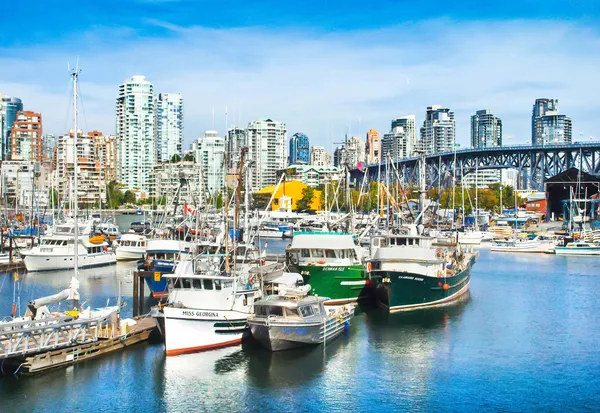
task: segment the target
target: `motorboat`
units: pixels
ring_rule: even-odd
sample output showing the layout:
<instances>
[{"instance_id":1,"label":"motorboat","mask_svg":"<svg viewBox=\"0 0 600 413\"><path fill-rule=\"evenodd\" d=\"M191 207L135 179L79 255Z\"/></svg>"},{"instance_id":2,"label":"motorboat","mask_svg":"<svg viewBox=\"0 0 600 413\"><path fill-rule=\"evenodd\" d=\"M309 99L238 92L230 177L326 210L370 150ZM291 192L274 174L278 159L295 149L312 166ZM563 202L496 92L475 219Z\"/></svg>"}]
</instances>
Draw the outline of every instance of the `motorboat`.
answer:
<instances>
[{"instance_id":1,"label":"motorboat","mask_svg":"<svg viewBox=\"0 0 600 413\"><path fill-rule=\"evenodd\" d=\"M534 237L511 239L503 242L499 242L489 248L491 252L508 252L531 253L552 253L555 246L553 241L540 235Z\"/></svg>"},{"instance_id":2,"label":"motorboat","mask_svg":"<svg viewBox=\"0 0 600 413\"><path fill-rule=\"evenodd\" d=\"M115 250L117 261L132 260L138 260L143 259L146 252L147 244L147 240L146 236L138 234L134 232L130 232L122 235L118 241Z\"/></svg>"},{"instance_id":3,"label":"motorboat","mask_svg":"<svg viewBox=\"0 0 600 413\"><path fill-rule=\"evenodd\" d=\"M76 222L72 219L66 223L57 225L51 235L41 237L39 245L21 253L24 257L24 262L28 271L41 271L74 269L75 243L77 247L78 263L79 268L85 268L116 264L116 254L110 250L103 236L94 236L91 232L92 222L85 223L77 222L79 234L77 242L74 235Z\"/></svg>"},{"instance_id":4,"label":"motorboat","mask_svg":"<svg viewBox=\"0 0 600 413\"><path fill-rule=\"evenodd\" d=\"M253 337L264 347L272 351L286 350L302 346L323 344L338 337L350 328L350 321L354 315L355 309L354 304L336 305L323 305L330 299L326 297L304 296L293 293L275 296L270 296L254 303L254 314L249 317L248 322Z\"/></svg>"},{"instance_id":5,"label":"motorboat","mask_svg":"<svg viewBox=\"0 0 600 413\"><path fill-rule=\"evenodd\" d=\"M553 249L557 255L568 255L583 256L600 255L600 244L583 241L573 241L575 242L570 242L565 246L557 246Z\"/></svg>"}]
</instances>

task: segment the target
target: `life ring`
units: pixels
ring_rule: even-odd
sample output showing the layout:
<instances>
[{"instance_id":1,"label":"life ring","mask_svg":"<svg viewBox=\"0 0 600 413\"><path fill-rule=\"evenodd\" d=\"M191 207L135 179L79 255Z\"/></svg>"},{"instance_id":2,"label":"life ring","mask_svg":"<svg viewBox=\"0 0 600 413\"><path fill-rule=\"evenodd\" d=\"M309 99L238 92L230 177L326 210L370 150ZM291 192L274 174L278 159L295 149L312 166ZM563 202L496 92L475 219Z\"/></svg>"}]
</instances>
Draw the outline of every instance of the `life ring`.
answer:
<instances>
[{"instance_id":1,"label":"life ring","mask_svg":"<svg viewBox=\"0 0 600 413\"><path fill-rule=\"evenodd\" d=\"M317 263L321 265L327 264L326 263L326 261L318 261Z\"/></svg>"},{"instance_id":2,"label":"life ring","mask_svg":"<svg viewBox=\"0 0 600 413\"><path fill-rule=\"evenodd\" d=\"M367 271L370 272L372 271L372 264L373 263L369 262L367 264Z\"/></svg>"},{"instance_id":3,"label":"life ring","mask_svg":"<svg viewBox=\"0 0 600 413\"><path fill-rule=\"evenodd\" d=\"M253 286L255 283L255 279L253 274L250 274L248 278L248 284L249 286Z\"/></svg>"}]
</instances>

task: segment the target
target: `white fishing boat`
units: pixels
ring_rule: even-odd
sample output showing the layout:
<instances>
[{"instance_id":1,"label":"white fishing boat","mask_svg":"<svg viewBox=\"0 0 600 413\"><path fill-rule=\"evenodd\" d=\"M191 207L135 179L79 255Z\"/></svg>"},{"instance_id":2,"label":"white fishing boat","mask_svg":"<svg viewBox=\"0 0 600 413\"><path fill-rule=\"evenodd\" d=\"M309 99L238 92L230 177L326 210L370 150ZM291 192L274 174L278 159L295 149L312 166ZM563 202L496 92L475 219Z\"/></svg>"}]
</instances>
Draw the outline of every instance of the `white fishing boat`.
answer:
<instances>
[{"instance_id":1,"label":"white fishing boat","mask_svg":"<svg viewBox=\"0 0 600 413\"><path fill-rule=\"evenodd\" d=\"M515 239L509 240L504 242L500 242L490 247L490 251L495 252L506 252L529 253L552 253L555 246L553 241L540 236L533 237L535 238Z\"/></svg>"},{"instance_id":2,"label":"white fishing boat","mask_svg":"<svg viewBox=\"0 0 600 413\"><path fill-rule=\"evenodd\" d=\"M77 244L77 253L79 261L78 268L84 268L107 265L116 263L116 255L108 249L108 244L104 241L104 237L90 236L91 222L85 223L78 222L78 229L79 235L76 243L75 228L75 221L71 220L65 224L57 225L52 235L41 237L39 245L21 253L24 257L24 262L28 271L41 271L74 269L75 244Z\"/></svg>"},{"instance_id":3,"label":"white fishing boat","mask_svg":"<svg viewBox=\"0 0 600 413\"><path fill-rule=\"evenodd\" d=\"M147 240L146 236L135 233L127 233L122 235L116 246L115 251L117 260L138 260L143 259L147 248Z\"/></svg>"},{"instance_id":4,"label":"white fishing boat","mask_svg":"<svg viewBox=\"0 0 600 413\"><path fill-rule=\"evenodd\" d=\"M273 226L263 225L258 229L258 234L259 238L268 238L279 239L283 238L284 232L281 231L278 226Z\"/></svg>"},{"instance_id":5,"label":"white fishing boat","mask_svg":"<svg viewBox=\"0 0 600 413\"><path fill-rule=\"evenodd\" d=\"M282 265L274 264L258 267L259 271L248 271L247 265L243 263L237 268L228 272L224 271L223 254L212 254L179 263L174 274L162 275L168 280L169 292L168 302L160 314L156 309L152 312L165 339L166 356L172 356L240 344L243 337L249 333L247 320L251 313L255 301L261 298L262 292L260 287L262 280L271 274L282 272ZM301 282L302 278L299 274L294 278L295 283Z\"/></svg>"},{"instance_id":6,"label":"white fishing boat","mask_svg":"<svg viewBox=\"0 0 600 413\"><path fill-rule=\"evenodd\" d=\"M587 256L600 255L600 244L596 243L592 243L583 241L578 241L574 242L570 242L565 246L560 247L556 246L554 250L557 255L564 255Z\"/></svg>"}]
</instances>

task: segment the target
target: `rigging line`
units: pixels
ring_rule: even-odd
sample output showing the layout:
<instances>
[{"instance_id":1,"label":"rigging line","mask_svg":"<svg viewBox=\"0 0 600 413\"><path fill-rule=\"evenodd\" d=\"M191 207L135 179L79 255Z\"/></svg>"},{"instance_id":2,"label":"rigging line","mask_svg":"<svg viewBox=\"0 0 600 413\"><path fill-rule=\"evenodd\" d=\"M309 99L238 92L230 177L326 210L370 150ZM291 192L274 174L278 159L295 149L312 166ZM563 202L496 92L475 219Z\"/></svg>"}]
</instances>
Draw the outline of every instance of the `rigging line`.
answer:
<instances>
[{"instance_id":1,"label":"rigging line","mask_svg":"<svg viewBox=\"0 0 600 413\"><path fill-rule=\"evenodd\" d=\"M78 82L78 100L81 104L82 111L81 112L83 115L85 127L87 132L89 132L89 128L87 123L87 119L85 109L82 90L81 83ZM82 136L84 135L82 132Z\"/></svg>"},{"instance_id":2,"label":"rigging line","mask_svg":"<svg viewBox=\"0 0 600 413\"><path fill-rule=\"evenodd\" d=\"M67 92L69 97L68 100L68 105L65 114L63 130L66 131L68 136L70 118L72 113L71 109L72 107L72 82L69 82L67 87L66 90L66 94Z\"/></svg>"}]
</instances>

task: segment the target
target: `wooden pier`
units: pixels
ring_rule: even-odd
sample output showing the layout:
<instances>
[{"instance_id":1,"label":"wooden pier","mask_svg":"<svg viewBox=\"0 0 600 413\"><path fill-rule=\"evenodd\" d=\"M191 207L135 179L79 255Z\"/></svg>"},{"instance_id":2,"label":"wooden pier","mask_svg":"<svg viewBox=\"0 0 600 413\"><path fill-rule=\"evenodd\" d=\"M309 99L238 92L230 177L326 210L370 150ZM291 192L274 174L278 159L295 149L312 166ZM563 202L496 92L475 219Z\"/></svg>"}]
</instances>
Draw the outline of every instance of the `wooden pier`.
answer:
<instances>
[{"instance_id":1,"label":"wooden pier","mask_svg":"<svg viewBox=\"0 0 600 413\"><path fill-rule=\"evenodd\" d=\"M156 327L154 319L150 317L138 318L135 325L131 327L131 330L119 336L107 339L101 339L92 343L51 351L25 358L17 372L24 375L31 375L57 368L64 367L107 354L130 346L148 340L151 334Z\"/></svg>"}]
</instances>

